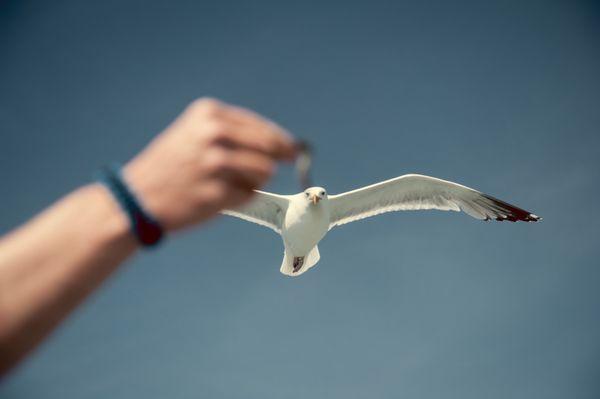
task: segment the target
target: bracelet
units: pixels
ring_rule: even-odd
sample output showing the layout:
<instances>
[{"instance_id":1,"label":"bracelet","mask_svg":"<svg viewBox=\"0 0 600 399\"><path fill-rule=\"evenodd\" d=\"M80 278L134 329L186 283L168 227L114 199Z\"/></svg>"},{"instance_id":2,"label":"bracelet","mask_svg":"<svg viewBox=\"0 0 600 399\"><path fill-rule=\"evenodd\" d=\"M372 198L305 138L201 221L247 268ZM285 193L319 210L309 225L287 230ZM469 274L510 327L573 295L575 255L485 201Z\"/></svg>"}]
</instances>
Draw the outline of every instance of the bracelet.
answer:
<instances>
[{"instance_id":1,"label":"bracelet","mask_svg":"<svg viewBox=\"0 0 600 399\"><path fill-rule=\"evenodd\" d=\"M137 239L143 246L148 247L156 246L162 239L164 235L164 230L160 224L150 213L143 209L140 203L124 181L121 174L121 168L116 165L103 167L100 172L100 181L107 187L129 219L131 230Z\"/></svg>"}]
</instances>

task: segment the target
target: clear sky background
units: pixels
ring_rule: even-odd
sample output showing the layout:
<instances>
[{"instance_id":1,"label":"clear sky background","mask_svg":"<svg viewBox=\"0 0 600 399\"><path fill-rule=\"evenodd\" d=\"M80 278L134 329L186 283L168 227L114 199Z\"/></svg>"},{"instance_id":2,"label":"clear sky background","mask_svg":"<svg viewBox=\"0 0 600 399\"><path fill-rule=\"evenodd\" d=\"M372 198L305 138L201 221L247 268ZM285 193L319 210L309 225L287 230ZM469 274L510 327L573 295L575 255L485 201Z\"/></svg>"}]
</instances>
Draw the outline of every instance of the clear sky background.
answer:
<instances>
[{"instance_id":1,"label":"clear sky background","mask_svg":"<svg viewBox=\"0 0 600 399\"><path fill-rule=\"evenodd\" d=\"M268 229L224 217L170 240L157 251L139 254L68 320L49 341L0 386L1 398L511 398L598 398L600 394L600 269L598 239L600 84L600 9L594 1L245 1L0 1L0 232L7 232L70 190L89 181L99 166L110 161L126 161L196 97L210 95L257 110L313 142L317 150L315 182L337 193L413 171L459 182L513 203L544 217L540 224L484 223L457 213L429 211L390 214L334 229L321 244L321 264L300 278L288 279L278 272L283 253L281 240ZM268 190L290 194L298 189L291 167L283 166Z\"/></svg>"}]
</instances>

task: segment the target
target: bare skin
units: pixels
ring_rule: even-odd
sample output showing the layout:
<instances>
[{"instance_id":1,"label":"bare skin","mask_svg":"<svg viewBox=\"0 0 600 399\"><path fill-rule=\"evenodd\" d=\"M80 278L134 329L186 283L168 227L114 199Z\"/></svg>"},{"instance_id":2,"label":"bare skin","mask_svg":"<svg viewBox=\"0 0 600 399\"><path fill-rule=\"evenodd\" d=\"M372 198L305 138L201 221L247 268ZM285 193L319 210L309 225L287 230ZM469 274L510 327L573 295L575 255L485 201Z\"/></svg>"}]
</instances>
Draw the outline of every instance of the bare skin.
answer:
<instances>
[{"instance_id":1,"label":"bare skin","mask_svg":"<svg viewBox=\"0 0 600 399\"><path fill-rule=\"evenodd\" d=\"M0 239L0 377L9 371L47 336L66 316L138 249L138 243L130 232L128 220L106 188L99 184L90 184L74 191L19 228ZM295 142L282 128L250 111L211 99L201 99L193 103L124 168L124 178L142 203L163 225L169 233L206 221L216 215L220 209L238 206L251 198L253 189L260 189L272 176L279 161L292 160L296 154Z\"/></svg>"}]
</instances>

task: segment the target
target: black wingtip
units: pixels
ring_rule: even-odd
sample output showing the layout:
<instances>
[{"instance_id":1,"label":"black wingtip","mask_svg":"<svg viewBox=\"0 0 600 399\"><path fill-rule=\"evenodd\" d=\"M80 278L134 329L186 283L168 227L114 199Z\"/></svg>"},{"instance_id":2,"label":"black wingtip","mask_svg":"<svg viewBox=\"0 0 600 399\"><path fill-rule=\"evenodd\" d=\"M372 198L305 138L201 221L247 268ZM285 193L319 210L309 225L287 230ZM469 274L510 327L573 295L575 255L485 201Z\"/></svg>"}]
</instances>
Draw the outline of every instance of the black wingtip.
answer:
<instances>
[{"instance_id":1,"label":"black wingtip","mask_svg":"<svg viewBox=\"0 0 600 399\"><path fill-rule=\"evenodd\" d=\"M541 221L542 218L534 214L498 199L484 194L484 197L492 202L506 213L506 215L499 216L494 219L500 221L506 221L517 222L515 221L534 222Z\"/></svg>"}]
</instances>

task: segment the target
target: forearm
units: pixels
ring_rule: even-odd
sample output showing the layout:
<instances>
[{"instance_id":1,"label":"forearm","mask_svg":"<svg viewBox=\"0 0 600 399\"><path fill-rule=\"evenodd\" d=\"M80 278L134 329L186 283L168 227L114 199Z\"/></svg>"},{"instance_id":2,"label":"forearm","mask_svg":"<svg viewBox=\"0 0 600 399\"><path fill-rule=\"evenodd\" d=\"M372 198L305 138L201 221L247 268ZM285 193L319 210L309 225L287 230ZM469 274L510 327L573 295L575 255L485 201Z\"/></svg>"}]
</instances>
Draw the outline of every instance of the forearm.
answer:
<instances>
[{"instance_id":1,"label":"forearm","mask_svg":"<svg viewBox=\"0 0 600 399\"><path fill-rule=\"evenodd\" d=\"M137 248L137 241L130 232L129 220L107 189L97 183L75 191L22 227L0 240L0 376L32 349L66 316ZM277 125L248 110L209 99L194 101L163 133L123 168L124 181L151 216L160 222L167 233L202 222L216 215L221 209L237 207L249 200L256 189L261 188L272 175L277 161L293 159L298 149L291 137Z\"/></svg>"},{"instance_id":2,"label":"forearm","mask_svg":"<svg viewBox=\"0 0 600 399\"><path fill-rule=\"evenodd\" d=\"M94 184L79 189L64 198L35 218L0 241L0 376L28 352L92 291L106 279L137 247L135 239L129 232L128 220L108 191L102 185Z\"/></svg>"}]
</instances>

